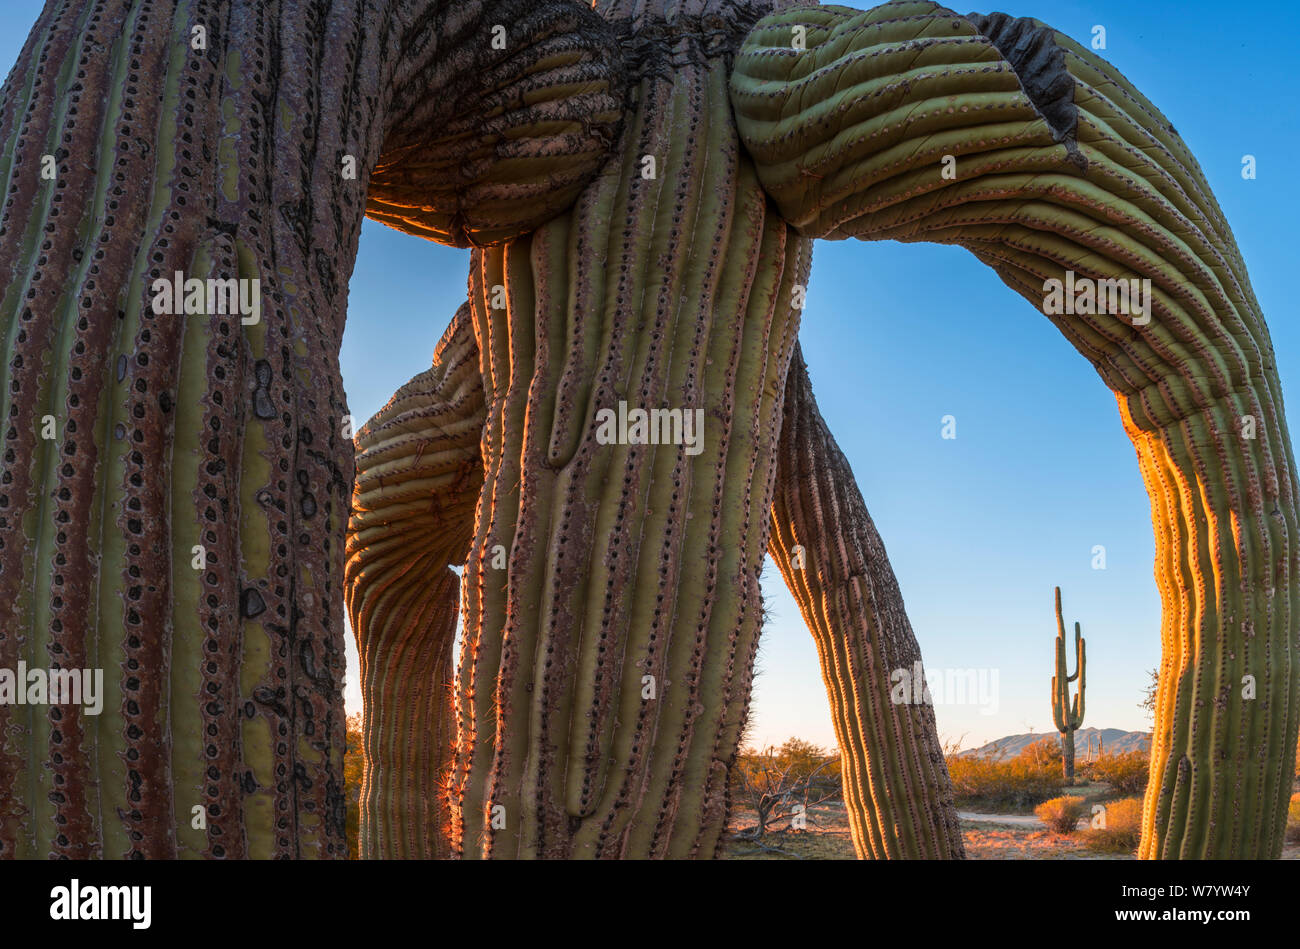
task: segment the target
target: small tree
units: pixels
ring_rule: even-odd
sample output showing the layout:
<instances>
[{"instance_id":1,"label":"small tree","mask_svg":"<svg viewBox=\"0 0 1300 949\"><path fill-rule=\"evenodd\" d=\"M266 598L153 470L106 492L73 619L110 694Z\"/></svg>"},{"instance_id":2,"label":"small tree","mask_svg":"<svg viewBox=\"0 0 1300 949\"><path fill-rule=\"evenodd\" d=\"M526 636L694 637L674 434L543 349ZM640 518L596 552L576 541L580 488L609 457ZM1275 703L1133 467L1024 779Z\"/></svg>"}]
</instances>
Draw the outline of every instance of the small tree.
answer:
<instances>
[{"instance_id":1,"label":"small tree","mask_svg":"<svg viewBox=\"0 0 1300 949\"><path fill-rule=\"evenodd\" d=\"M1158 669L1151 669L1149 673L1149 682L1143 693L1143 699L1138 706L1145 709L1147 719L1153 722L1156 706L1156 701L1159 679Z\"/></svg>"},{"instance_id":2,"label":"small tree","mask_svg":"<svg viewBox=\"0 0 1300 949\"><path fill-rule=\"evenodd\" d=\"M1018 758L1032 765L1040 767L1051 766L1060 767L1063 759L1063 753L1060 740L1052 736L1045 736L1025 746L1019 754Z\"/></svg>"},{"instance_id":3,"label":"small tree","mask_svg":"<svg viewBox=\"0 0 1300 949\"><path fill-rule=\"evenodd\" d=\"M769 746L761 751L742 749L733 772L733 793L756 815L754 823L735 832L732 837L755 844L754 849L737 855L746 855L757 852L793 853L763 842L764 836L781 834L801 829L803 821L816 819L809 813L812 807L838 797L840 793L839 781L827 772L838 767L839 759L818 747L797 739L790 739L779 749Z\"/></svg>"}]
</instances>

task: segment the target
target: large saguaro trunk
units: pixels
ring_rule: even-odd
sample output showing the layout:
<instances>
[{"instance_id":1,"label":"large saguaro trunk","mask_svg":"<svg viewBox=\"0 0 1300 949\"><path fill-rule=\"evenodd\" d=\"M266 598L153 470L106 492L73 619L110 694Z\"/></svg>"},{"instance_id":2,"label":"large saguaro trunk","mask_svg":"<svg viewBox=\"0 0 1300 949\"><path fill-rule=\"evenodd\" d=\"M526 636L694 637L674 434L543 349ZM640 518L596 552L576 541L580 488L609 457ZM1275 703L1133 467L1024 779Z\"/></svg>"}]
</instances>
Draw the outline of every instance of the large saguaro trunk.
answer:
<instances>
[{"instance_id":1,"label":"large saguaro trunk","mask_svg":"<svg viewBox=\"0 0 1300 949\"><path fill-rule=\"evenodd\" d=\"M469 291L488 407L483 443L485 482L466 571L458 743L452 775L456 846L465 857L713 856L727 817L727 774L746 714L760 618L758 576L766 540L782 394L798 321L795 287L806 284L811 249L774 216L737 141L727 98L724 32L738 39L748 25L721 8L709 31L697 16L648 12L635 24L657 38L632 56L631 118L613 161L583 194L574 210L521 239L474 254ZM701 411L699 444L644 444L629 436L600 437L600 412L619 413L626 409Z\"/></svg>"},{"instance_id":2,"label":"large saguaro trunk","mask_svg":"<svg viewBox=\"0 0 1300 949\"><path fill-rule=\"evenodd\" d=\"M399 227L451 243L517 237L566 207L603 160L621 117L613 35L595 13L559 0L384 0L68 3L49 2L0 95L0 352L0 666L103 670L102 715L77 705L0 705L0 857L343 857L342 566L354 453L337 358L368 185L376 189L372 212ZM155 309L155 280L238 280L249 309L230 313L202 288ZM509 24L505 44L493 44L493 28Z\"/></svg>"},{"instance_id":3,"label":"large saguaro trunk","mask_svg":"<svg viewBox=\"0 0 1300 949\"><path fill-rule=\"evenodd\" d=\"M362 28L359 3L337 4L322 18L308 5L129 3L109 5L49 3L2 92L0 172L8 196L0 216L0 317L5 335L0 414L5 420L0 502L0 666L102 668L105 695L100 716L78 707L0 706L0 855L24 857L343 856L341 558L353 462L336 359L365 196L357 181L340 177L340 152L354 153L362 183L383 141L377 113L390 30ZM219 314L208 298L155 313L153 280L183 278L259 280L259 304L252 313ZM302 36L319 48L311 59L282 44L287 36ZM53 156L54 177L41 175L44 156Z\"/></svg>"}]
</instances>

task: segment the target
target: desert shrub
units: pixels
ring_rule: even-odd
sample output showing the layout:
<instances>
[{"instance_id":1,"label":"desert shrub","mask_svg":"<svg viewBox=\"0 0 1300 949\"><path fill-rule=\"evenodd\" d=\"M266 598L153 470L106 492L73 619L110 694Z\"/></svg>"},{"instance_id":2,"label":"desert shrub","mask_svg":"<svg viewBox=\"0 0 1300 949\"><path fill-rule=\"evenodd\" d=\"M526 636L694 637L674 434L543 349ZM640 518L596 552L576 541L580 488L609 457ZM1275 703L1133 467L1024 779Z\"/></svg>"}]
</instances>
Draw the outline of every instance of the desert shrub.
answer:
<instances>
[{"instance_id":1,"label":"desert shrub","mask_svg":"<svg viewBox=\"0 0 1300 949\"><path fill-rule=\"evenodd\" d=\"M1142 802L1140 798L1133 797L1105 803L1104 827L1088 829L1083 835L1084 842L1089 848L1099 852L1122 853L1135 851L1140 841L1141 833Z\"/></svg>"},{"instance_id":2,"label":"desert shrub","mask_svg":"<svg viewBox=\"0 0 1300 949\"><path fill-rule=\"evenodd\" d=\"M792 737L778 748L769 746L763 749L744 747L739 752L729 775L732 799L754 822L733 832L735 838L759 842L767 832L780 833L794 829L794 816L802 809L804 813L813 807L842 797L839 773L839 758L816 745Z\"/></svg>"},{"instance_id":3,"label":"desert shrub","mask_svg":"<svg viewBox=\"0 0 1300 949\"><path fill-rule=\"evenodd\" d=\"M950 756L947 762L958 806L984 810L1024 812L1036 805L1058 795L1064 784L1060 764L1037 764L1021 756L1009 761L999 761L977 756Z\"/></svg>"},{"instance_id":4,"label":"desert shrub","mask_svg":"<svg viewBox=\"0 0 1300 949\"><path fill-rule=\"evenodd\" d=\"M1108 782L1118 793L1132 795L1145 790L1149 776L1149 759L1145 753L1138 751L1129 751L1115 754L1102 754L1090 763L1090 775L1093 780Z\"/></svg>"},{"instance_id":5,"label":"desert shrub","mask_svg":"<svg viewBox=\"0 0 1300 949\"><path fill-rule=\"evenodd\" d=\"M1289 803L1286 833L1286 839L1291 842L1300 843L1300 792L1292 796Z\"/></svg>"},{"instance_id":6,"label":"desert shrub","mask_svg":"<svg viewBox=\"0 0 1300 949\"><path fill-rule=\"evenodd\" d=\"M738 791L743 780L752 780L755 775L771 770L787 773L790 779L802 781L813 777L815 785L837 790L841 783L839 753L826 750L810 742L792 737L778 747L757 748L745 746L738 751L731 773L732 789Z\"/></svg>"},{"instance_id":7,"label":"desert shrub","mask_svg":"<svg viewBox=\"0 0 1300 949\"><path fill-rule=\"evenodd\" d=\"M1057 768L1062 768L1063 752L1059 737L1047 736L1025 746L1017 758L1033 766L1053 766Z\"/></svg>"},{"instance_id":8,"label":"desert shrub","mask_svg":"<svg viewBox=\"0 0 1300 949\"><path fill-rule=\"evenodd\" d=\"M1035 809L1035 814L1054 832L1060 834L1071 834L1076 830L1078 821L1085 811L1085 801L1080 797L1068 795L1051 799L1040 804Z\"/></svg>"}]
</instances>

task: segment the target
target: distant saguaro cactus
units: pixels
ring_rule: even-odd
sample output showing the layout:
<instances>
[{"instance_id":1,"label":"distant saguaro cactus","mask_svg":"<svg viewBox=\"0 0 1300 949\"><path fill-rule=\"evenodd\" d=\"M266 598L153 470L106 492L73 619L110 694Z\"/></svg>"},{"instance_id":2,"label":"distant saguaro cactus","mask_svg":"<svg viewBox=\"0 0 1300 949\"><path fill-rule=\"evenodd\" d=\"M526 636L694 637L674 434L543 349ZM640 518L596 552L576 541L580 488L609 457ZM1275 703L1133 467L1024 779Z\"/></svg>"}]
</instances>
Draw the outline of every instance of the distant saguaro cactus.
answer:
<instances>
[{"instance_id":1,"label":"distant saguaro cactus","mask_svg":"<svg viewBox=\"0 0 1300 949\"><path fill-rule=\"evenodd\" d=\"M1058 628L1055 646L1056 673L1052 679L1052 702L1054 722L1057 729L1062 735L1063 769L1067 782L1074 779L1074 731L1080 727L1084 716L1085 693L1085 642L1081 635L1080 624L1076 621L1074 637L1076 656L1076 673L1067 676L1067 662L1065 648L1065 630L1062 612L1060 587L1055 589L1055 606ZM1072 706L1069 694L1069 683L1078 679L1078 685Z\"/></svg>"}]
</instances>

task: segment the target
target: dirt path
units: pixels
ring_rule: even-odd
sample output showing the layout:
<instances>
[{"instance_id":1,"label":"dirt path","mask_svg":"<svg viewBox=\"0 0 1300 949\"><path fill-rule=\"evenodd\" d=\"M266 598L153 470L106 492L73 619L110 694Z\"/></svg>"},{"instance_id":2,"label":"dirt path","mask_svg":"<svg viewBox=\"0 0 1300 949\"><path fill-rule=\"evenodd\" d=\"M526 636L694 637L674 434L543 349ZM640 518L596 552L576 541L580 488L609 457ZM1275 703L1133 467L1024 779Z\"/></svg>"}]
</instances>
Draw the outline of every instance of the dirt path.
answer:
<instances>
[{"instance_id":1,"label":"dirt path","mask_svg":"<svg viewBox=\"0 0 1300 949\"><path fill-rule=\"evenodd\" d=\"M958 815L961 820L986 823L1002 824L1010 826L1040 828L1044 826L1039 818L1033 815L993 814L959 811Z\"/></svg>"},{"instance_id":2,"label":"dirt path","mask_svg":"<svg viewBox=\"0 0 1300 949\"><path fill-rule=\"evenodd\" d=\"M1036 816L959 812L966 854L969 860L1135 860L1135 854L1105 854L1086 849L1080 835L1059 835L1048 830ZM829 803L810 808L808 830L765 835L763 843L786 852L782 853L758 851L752 844L742 840L729 839L724 846L722 859L759 859L852 860L856 857L843 803ZM735 814L732 825L733 832L752 824L752 812L741 810ZM1289 843L1284 849L1281 859L1300 860L1300 843Z\"/></svg>"},{"instance_id":3,"label":"dirt path","mask_svg":"<svg viewBox=\"0 0 1300 949\"><path fill-rule=\"evenodd\" d=\"M972 812L960 812L964 843L968 859L1129 859L1123 855L1103 855L1087 850L1076 839L1051 833L1033 815L984 814ZM758 850L747 841L728 840L724 853L724 859L856 859L843 804L829 803L810 809L808 830L765 836L764 843L785 853ZM752 824L752 814L740 810L733 821L733 830Z\"/></svg>"}]
</instances>

